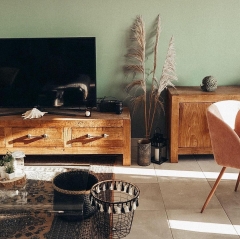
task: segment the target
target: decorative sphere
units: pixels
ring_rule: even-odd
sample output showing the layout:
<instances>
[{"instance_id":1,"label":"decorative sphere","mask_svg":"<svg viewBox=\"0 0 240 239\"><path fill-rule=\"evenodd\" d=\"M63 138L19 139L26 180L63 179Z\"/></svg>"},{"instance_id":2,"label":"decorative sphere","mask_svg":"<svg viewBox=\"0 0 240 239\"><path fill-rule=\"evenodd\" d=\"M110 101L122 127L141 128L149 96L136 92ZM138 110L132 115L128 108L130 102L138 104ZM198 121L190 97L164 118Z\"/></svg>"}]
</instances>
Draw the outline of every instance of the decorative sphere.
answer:
<instances>
[{"instance_id":1,"label":"decorative sphere","mask_svg":"<svg viewBox=\"0 0 240 239\"><path fill-rule=\"evenodd\" d=\"M200 85L202 90L205 91L211 92L216 90L217 88L217 80L212 76L207 76L202 80L202 84Z\"/></svg>"}]
</instances>

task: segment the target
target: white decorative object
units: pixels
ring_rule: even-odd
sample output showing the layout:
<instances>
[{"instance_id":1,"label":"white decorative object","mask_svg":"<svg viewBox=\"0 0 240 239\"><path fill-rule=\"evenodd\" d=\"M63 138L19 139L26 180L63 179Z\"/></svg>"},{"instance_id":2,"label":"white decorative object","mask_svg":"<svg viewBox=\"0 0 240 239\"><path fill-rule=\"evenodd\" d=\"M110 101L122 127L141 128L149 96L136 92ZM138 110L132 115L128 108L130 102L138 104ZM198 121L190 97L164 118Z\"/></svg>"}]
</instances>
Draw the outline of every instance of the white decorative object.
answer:
<instances>
[{"instance_id":1,"label":"white decorative object","mask_svg":"<svg viewBox=\"0 0 240 239\"><path fill-rule=\"evenodd\" d=\"M11 179L15 178L15 172L11 173L5 173L5 175L6 179L13 180Z\"/></svg>"},{"instance_id":2,"label":"white decorative object","mask_svg":"<svg viewBox=\"0 0 240 239\"><path fill-rule=\"evenodd\" d=\"M9 190L11 189L5 190L4 189L2 190L1 188L0 193L0 198L3 199L7 197L11 198L12 197L16 196L20 193L19 192L18 190Z\"/></svg>"},{"instance_id":3,"label":"white decorative object","mask_svg":"<svg viewBox=\"0 0 240 239\"><path fill-rule=\"evenodd\" d=\"M14 160L15 176L18 177L22 177L24 174L24 159L25 155L24 152L20 151L16 151L12 153L12 157L13 156L15 160Z\"/></svg>"},{"instance_id":4,"label":"white decorative object","mask_svg":"<svg viewBox=\"0 0 240 239\"><path fill-rule=\"evenodd\" d=\"M40 118L41 117L46 113L48 112L42 112L36 108L32 108L34 109L27 111L24 113L22 115L23 118L26 119Z\"/></svg>"},{"instance_id":5,"label":"white decorative object","mask_svg":"<svg viewBox=\"0 0 240 239\"><path fill-rule=\"evenodd\" d=\"M28 191L27 193L26 189L21 189L18 191L17 189L18 193L17 195L18 195L17 199L18 198L16 202L19 203L23 204L27 204L27 199Z\"/></svg>"},{"instance_id":6,"label":"white decorative object","mask_svg":"<svg viewBox=\"0 0 240 239\"><path fill-rule=\"evenodd\" d=\"M1 178L5 178L5 166L0 166L0 176Z\"/></svg>"}]
</instances>

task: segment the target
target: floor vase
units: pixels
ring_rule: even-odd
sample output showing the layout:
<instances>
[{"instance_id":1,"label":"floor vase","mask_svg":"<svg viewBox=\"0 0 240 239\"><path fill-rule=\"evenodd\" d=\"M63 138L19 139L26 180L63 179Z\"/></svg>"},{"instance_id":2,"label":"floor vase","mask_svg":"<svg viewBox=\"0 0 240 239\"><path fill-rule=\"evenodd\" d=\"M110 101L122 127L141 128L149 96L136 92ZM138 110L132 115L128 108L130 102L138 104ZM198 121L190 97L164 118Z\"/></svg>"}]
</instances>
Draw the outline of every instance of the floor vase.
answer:
<instances>
[{"instance_id":1,"label":"floor vase","mask_svg":"<svg viewBox=\"0 0 240 239\"><path fill-rule=\"evenodd\" d=\"M140 139L142 140L138 140L138 152L137 161L138 165L142 166L146 166L150 165L151 161L151 141L148 139Z\"/></svg>"}]
</instances>

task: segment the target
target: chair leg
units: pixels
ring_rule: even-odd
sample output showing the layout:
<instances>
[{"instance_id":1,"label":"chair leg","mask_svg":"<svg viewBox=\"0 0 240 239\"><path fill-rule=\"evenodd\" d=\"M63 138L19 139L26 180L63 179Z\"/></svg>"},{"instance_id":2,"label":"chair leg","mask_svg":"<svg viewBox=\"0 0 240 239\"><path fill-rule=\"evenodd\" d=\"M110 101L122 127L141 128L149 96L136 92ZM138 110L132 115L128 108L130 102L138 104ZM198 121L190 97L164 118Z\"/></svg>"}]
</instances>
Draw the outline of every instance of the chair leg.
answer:
<instances>
[{"instance_id":1,"label":"chair leg","mask_svg":"<svg viewBox=\"0 0 240 239\"><path fill-rule=\"evenodd\" d=\"M207 198L202 208L201 213L202 213L208 204L212 197L222 177L226 169L226 167L223 167L220 173L219 174L218 178L217 179L214 184L214 185Z\"/></svg>"},{"instance_id":2,"label":"chair leg","mask_svg":"<svg viewBox=\"0 0 240 239\"><path fill-rule=\"evenodd\" d=\"M240 172L239 172L237 181L235 187L235 191L237 191L239 185L240 179Z\"/></svg>"}]
</instances>

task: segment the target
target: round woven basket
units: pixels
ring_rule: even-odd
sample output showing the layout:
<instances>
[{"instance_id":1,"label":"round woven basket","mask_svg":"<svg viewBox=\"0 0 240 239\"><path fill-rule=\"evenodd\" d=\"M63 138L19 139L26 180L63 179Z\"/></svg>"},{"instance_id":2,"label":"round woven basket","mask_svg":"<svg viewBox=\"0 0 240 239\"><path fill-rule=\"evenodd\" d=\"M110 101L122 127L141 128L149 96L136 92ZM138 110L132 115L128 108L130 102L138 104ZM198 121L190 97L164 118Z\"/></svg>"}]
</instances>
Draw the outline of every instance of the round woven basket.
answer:
<instances>
[{"instance_id":1,"label":"round woven basket","mask_svg":"<svg viewBox=\"0 0 240 239\"><path fill-rule=\"evenodd\" d=\"M91 204L97 206L97 212L94 217L97 228L97 232L105 238L117 239L126 237L130 232L133 219L135 211L139 204L139 198L140 192L139 188L135 185L131 183L125 181L119 180L106 180L98 183L92 186L90 197Z\"/></svg>"},{"instance_id":2,"label":"round woven basket","mask_svg":"<svg viewBox=\"0 0 240 239\"><path fill-rule=\"evenodd\" d=\"M59 211L64 211L64 213L60 216L64 219L73 221L74 220L80 220L88 218L93 215L96 211L96 207L91 205L89 198L91 188L94 184L98 182L98 178L92 174L87 171L81 170L77 170L75 171L71 171L58 174L53 180L54 196L54 210Z\"/></svg>"}]
</instances>

